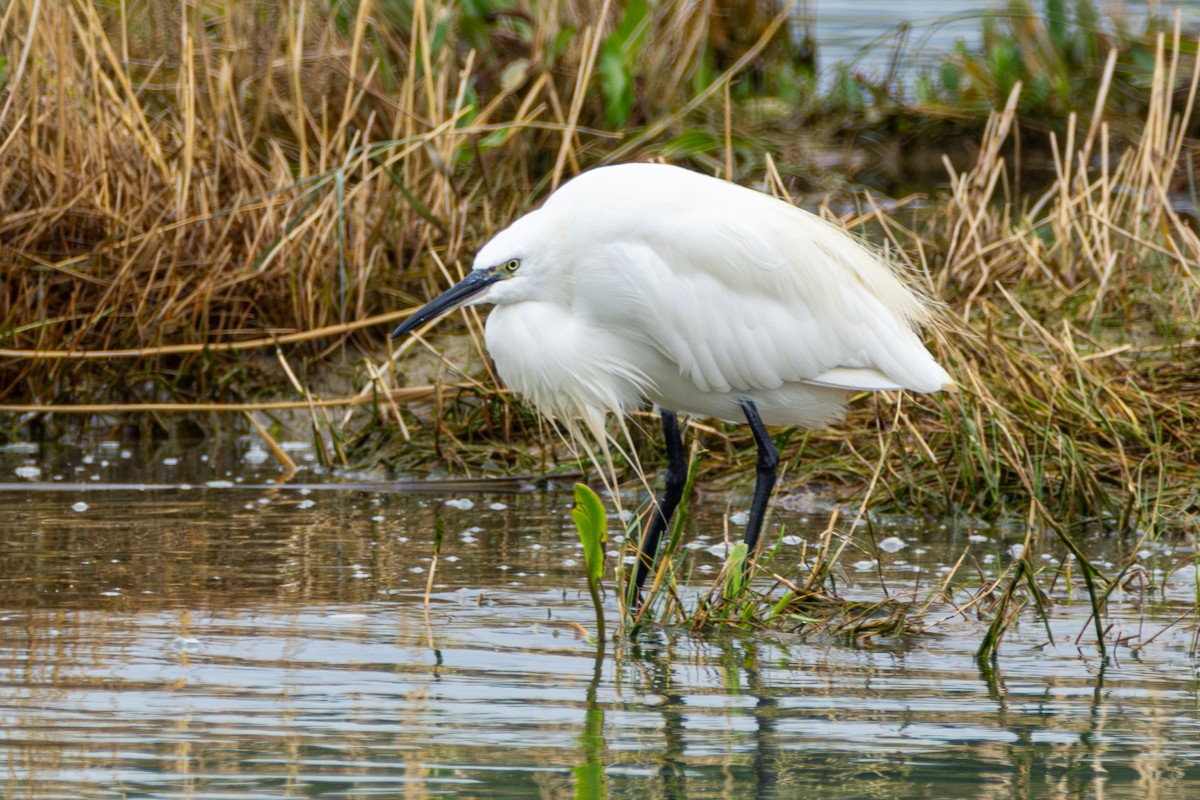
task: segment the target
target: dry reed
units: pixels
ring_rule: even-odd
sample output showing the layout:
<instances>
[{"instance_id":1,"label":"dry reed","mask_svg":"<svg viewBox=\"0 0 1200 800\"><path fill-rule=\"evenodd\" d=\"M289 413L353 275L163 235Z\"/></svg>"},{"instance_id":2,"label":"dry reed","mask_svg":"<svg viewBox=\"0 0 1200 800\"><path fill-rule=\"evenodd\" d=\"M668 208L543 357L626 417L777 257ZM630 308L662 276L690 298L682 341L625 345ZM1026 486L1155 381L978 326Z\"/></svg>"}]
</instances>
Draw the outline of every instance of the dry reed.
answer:
<instances>
[{"instance_id":1,"label":"dry reed","mask_svg":"<svg viewBox=\"0 0 1200 800\"><path fill-rule=\"evenodd\" d=\"M779 30L778 19L718 77L707 63L708 17L684 2L656 3L645 21L628 130L608 131L596 66L623 10L618 3L600 20L586 3L519 4L481 17L464 4L444 2L212 6L149 0L110 5L12 0L0 14L0 52L6 53L0 115L0 403L32 412L92 398L112 409L181 403L260 409L286 391L327 428L366 431L349 443L410 468L440 458L455 467L538 469L557 455L526 409L495 391L474 315L470 316L466 397L436 393L429 436L410 437L412 418L389 388L402 378L394 360L379 364L379 337L364 328L406 310L458 275L477 244L570 174L599 160L653 156L667 138L707 119L724 151L697 164L739 169L728 80L750 66ZM951 321L933 343L961 385L954 395L860 400L843 432L808 434L794 447L790 479L859 492L878 467L871 501L986 515L1031 513L1052 529L1095 521L1122 529L1195 531L1200 507L1198 460L1198 238L1171 191L1191 172L1197 61L1178 33L1160 38L1142 126L1132 141L1111 131L1104 111L1112 70L1107 68L1100 96L1047 145L1055 160L1052 184L1032 199L1017 193L1011 143L1017 97L988 124L974 168L948 173L949 189L911 230L893 214L869 210L859 218L928 279ZM711 473L741 460L749 441L739 432L697 427ZM324 402L309 384L339 354L357 360L350 386ZM381 425L352 426L320 406L339 401L370 404ZM769 157L740 172L782 192L790 183ZM430 384L457 360L435 352L431 374L407 380Z\"/></svg>"}]
</instances>

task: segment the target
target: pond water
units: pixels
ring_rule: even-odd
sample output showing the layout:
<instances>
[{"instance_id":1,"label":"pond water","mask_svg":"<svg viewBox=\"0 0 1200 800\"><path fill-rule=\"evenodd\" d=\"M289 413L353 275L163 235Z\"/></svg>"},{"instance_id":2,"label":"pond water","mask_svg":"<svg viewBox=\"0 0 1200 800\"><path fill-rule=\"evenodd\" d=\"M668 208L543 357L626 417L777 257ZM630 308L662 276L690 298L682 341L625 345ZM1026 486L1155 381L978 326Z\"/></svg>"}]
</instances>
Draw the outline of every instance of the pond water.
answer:
<instances>
[{"instance_id":1,"label":"pond water","mask_svg":"<svg viewBox=\"0 0 1200 800\"><path fill-rule=\"evenodd\" d=\"M807 30L818 46L819 67L826 71L838 64L852 64L856 70L875 78L895 72L900 77L911 76L934 67L961 40L971 49L981 46L984 15L1007 8L1006 0L922 0L918 2L898 2L894 0L802 0L797 5L793 27L796 37L802 37ZM1110 27L1115 14L1134 31L1141 30L1147 16L1152 14L1172 20L1178 11L1184 25L1191 29L1200 24L1200 3L1193 0L1093 0L1093 5L1099 9L1105 26ZM1046 5L1042 0L1033 0L1030 5L1040 14ZM1071 9L1076 4L1068 0L1065 5Z\"/></svg>"},{"instance_id":2,"label":"pond water","mask_svg":"<svg viewBox=\"0 0 1200 800\"><path fill-rule=\"evenodd\" d=\"M670 629L608 648L601 661L572 623L593 628L566 484L516 492L472 492L442 486L417 494L309 468L286 486L260 448L90 442L55 448L15 443L0 453L0 586L0 796L51 798L168 797L578 797L1061 798L1190 797L1200 791L1200 703L1195 616L1196 575L1187 550L1097 534L1084 544L1104 564L1135 557L1147 584L1166 586L1152 601L1139 588L1116 594L1106 622L1116 646L1107 665L1096 655L1082 589L1058 583L1048 625L1027 612L1003 641L995 672L981 671L973 657L985 625L946 613L927 635L862 644L779 635L696 636ZM846 596L879 596L881 580L893 590L936 586L964 552L973 571L996 573L1022 530L879 518L875 535L895 540L881 549L855 541L839 583ZM689 528L700 587L720 567L717 544L744 497L700 508ZM826 522L828 508L812 497L786 496L775 519L809 542ZM427 609L423 604L436 525L447 534Z\"/></svg>"},{"instance_id":3,"label":"pond water","mask_svg":"<svg viewBox=\"0 0 1200 800\"><path fill-rule=\"evenodd\" d=\"M973 657L987 622L947 609L925 635L861 642L783 635L696 635L671 628L597 651L576 629L595 626L569 510L570 484L402 487L311 468L315 455L297 443L292 452L307 468L285 485L268 453L256 446L83 440L56 446L15 443L0 448L0 796L48 798L486 797L839 798L1159 798L1200 796L1200 667L1196 626L1197 571L1187 543L1149 543L1096 533L1083 546L1107 569L1134 559L1136 579L1114 594L1104 623L1113 655L1098 657L1083 588L1058 581L1047 621L1026 610L1005 637L994 669L982 669ZM997 575L1025 531L953 521L878 519L886 549L856 536L838 581L844 596L878 599L885 590L930 593L966 554L964 579ZM962 39L976 41L985 3L811 2L823 66L854 59L866 70L884 71L898 24L912 22L906 68ZM698 592L718 571L724 529L735 532L744 497L696 508L688 532ZM774 519L800 541L814 542L830 511L818 497L784 497ZM433 533L440 524L447 534L430 586ZM1050 545L1041 557L1051 568L1067 557ZM1200 4L1187 4L1188 20L1200 18Z\"/></svg>"}]
</instances>

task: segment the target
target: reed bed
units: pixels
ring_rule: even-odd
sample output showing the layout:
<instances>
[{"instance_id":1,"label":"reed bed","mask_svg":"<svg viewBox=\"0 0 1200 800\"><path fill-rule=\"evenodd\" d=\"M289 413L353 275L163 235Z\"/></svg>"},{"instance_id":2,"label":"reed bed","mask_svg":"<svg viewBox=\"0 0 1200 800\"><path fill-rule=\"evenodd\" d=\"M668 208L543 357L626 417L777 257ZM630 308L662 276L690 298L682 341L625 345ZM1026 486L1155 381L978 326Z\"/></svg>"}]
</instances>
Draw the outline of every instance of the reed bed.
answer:
<instances>
[{"instance_id":1,"label":"reed bed","mask_svg":"<svg viewBox=\"0 0 1200 800\"><path fill-rule=\"evenodd\" d=\"M783 15L746 21L754 36L731 39L726 3L616 3L458 4L445 1L237 4L11 0L0 18L0 394L12 430L51 409L106 414L169 409L280 412L298 404L341 462L380 460L398 469L483 473L575 468L551 432L496 384L482 348L478 316L445 324L427 351L384 354L386 326L463 272L478 245L577 171L597 163L655 157L679 161L787 196L830 187L799 156L795 123L838 106L848 115L821 130L862 131L879 113L840 107L798 76ZM1021 71L999 74L956 54L976 88L961 97L994 109L974 130L946 86L879 104L924 120L941 114L975 138L977 157L965 167L947 161L941 189L893 202L865 193L831 195L847 223L903 261L944 305L943 323L929 335L960 389L927 397L878 395L856 399L848 422L833 432L780 432L788 485L816 487L852 503L988 517L1017 514L1070 550L1074 533L1089 525L1137 535L1196 535L1200 516L1200 330L1200 246L1195 227L1197 48L1177 27L1132 42L1084 29L1077 41L1054 15L1015 23L1002 41L1050 71L1087 70L1087 81L1054 83L1055 104L1028 104L1044 91ZM693 424L702 482L739 481L752 443L743 430ZM807 86L791 120L766 120L754 91L782 83ZM1049 180L1031 192L1025 169L1044 152ZM1064 118L1027 120L1022 113L1054 113L1072 96L1079 100ZM639 448L646 467L658 458L648 435ZM1097 49L1085 63L1070 59L1080 42ZM1117 576L1096 574L1098 592Z\"/></svg>"},{"instance_id":2,"label":"reed bed","mask_svg":"<svg viewBox=\"0 0 1200 800\"><path fill-rule=\"evenodd\" d=\"M519 213L542 190L594 161L599 143L621 138L602 131L609 103L589 99L597 64L632 81L633 67L602 50L603 34L623 20L615 3L597 19L589 4L538 4L536 8L477 11L440 0L327 5L317 2L217 6L147 0L115 4L13 0L0 15L0 86L0 269L6 288L0 307L0 401L64 403L85 395L136 401L246 397L279 378L271 359L229 352L230 342L340 325L402 308L465 261L479 240ZM664 115L692 100L691 80L702 55L707 18L673 2L645 10L638 24L639 86ZM291 354L311 360L344 346L378 349L379 336L349 329ZM622 122L636 124L650 111L633 102L622 107Z\"/></svg>"},{"instance_id":3,"label":"reed bed","mask_svg":"<svg viewBox=\"0 0 1200 800\"><path fill-rule=\"evenodd\" d=\"M946 304L951 324L937 332L936 344L961 386L957 393L917 401L912 411L898 411L906 458L896 460L879 486L894 492L899 485L938 494L965 513L1027 512L1056 525L1100 522L1120 530L1196 531L1200 408L1200 325L1200 239L1188 196L1172 191L1191 155L1186 134L1195 108L1200 62L1187 63L1186 95L1177 97L1179 40L1158 42L1149 106L1139 136L1128 146L1117 145L1100 112L1084 128L1072 113L1063 138L1048 134L1055 178L1046 190L1024 200L1011 196L1012 174L1003 154L1021 89L1018 83L1004 112L995 115L981 143L978 164L961 175L948 166L950 185L945 203L923 232L898 241ZM1175 206L1180 201L1192 211L1182 216ZM872 448L865 444L859 454L872 459Z\"/></svg>"}]
</instances>

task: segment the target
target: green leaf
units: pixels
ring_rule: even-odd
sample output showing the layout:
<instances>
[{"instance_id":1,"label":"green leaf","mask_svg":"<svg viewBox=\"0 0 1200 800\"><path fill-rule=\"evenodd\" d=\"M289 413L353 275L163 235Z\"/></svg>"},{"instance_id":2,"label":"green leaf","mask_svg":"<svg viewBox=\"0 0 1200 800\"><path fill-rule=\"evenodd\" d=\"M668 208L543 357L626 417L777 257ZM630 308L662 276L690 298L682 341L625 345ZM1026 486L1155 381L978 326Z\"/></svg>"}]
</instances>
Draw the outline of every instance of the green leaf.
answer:
<instances>
[{"instance_id":1,"label":"green leaf","mask_svg":"<svg viewBox=\"0 0 1200 800\"><path fill-rule=\"evenodd\" d=\"M957 93L960 87L962 74L956 65L950 61L946 61L941 65L940 72L940 78L942 86L946 91L952 94Z\"/></svg>"},{"instance_id":2,"label":"green leaf","mask_svg":"<svg viewBox=\"0 0 1200 800\"><path fill-rule=\"evenodd\" d=\"M438 21L431 30L430 43L430 48L431 54L436 54L440 52L447 40L453 19L448 15Z\"/></svg>"},{"instance_id":3,"label":"green leaf","mask_svg":"<svg viewBox=\"0 0 1200 800\"><path fill-rule=\"evenodd\" d=\"M730 601L738 599L744 591L747 585L747 574L746 563L748 556L748 547L745 542L738 542L732 548L727 557L725 567L726 579L723 592L725 600Z\"/></svg>"},{"instance_id":4,"label":"green leaf","mask_svg":"<svg viewBox=\"0 0 1200 800\"><path fill-rule=\"evenodd\" d=\"M718 136L709 131L697 129L691 129L681 133L664 143L659 149L659 153L664 157L671 160L684 159L694 156L713 152L718 150L722 147L722 143Z\"/></svg>"},{"instance_id":5,"label":"green leaf","mask_svg":"<svg viewBox=\"0 0 1200 800\"><path fill-rule=\"evenodd\" d=\"M934 102L936 98L936 91L932 80L927 73L922 73L918 75L914 84L914 94L916 101L919 105L926 105Z\"/></svg>"},{"instance_id":6,"label":"green leaf","mask_svg":"<svg viewBox=\"0 0 1200 800\"><path fill-rule=\"evenodd\" d=\"M605 106L607 120L613 128L623 127L628 120L635 104L635 93L637 66L647 30L648 5L647 0L631 0L626 5L624 14L616 29L607 37L602 45L597 64Z\"/></svg>"},{"instance_id":7,"label":"green leaf","mask_svg":"<svg viewBox=\"0 0 1200 800\"><path fill-rule=\"evenodd\" d=\"M575 504L570 512L584 548L584 557L589 581L599 581L602 577L604 557L603 545L607 540L607 518L603 504L594 491L585 484L576 484L574 492Z\"/></svg>"},{"instance_id":8,"label":"green leaf","mask_svg":"<svg viewBox=\"0 0 1200 800\"><path fill-rule=\"evenodd\" d=\"M603 609L600 593L600 583L602 576L604 561L604 544L607 540L607 519L604 507L596 493L585 484L575 484L575 504L571 511L571 515L583 545L588 588L592 599L596 616L598 642L602 645L605 639L605 627Z\"/></svg>"},{"instance_id":9,"label":"green leaf","mask_svg":"<svg viewBox=\"0 0 1200 800\"><path fill-rule=\"evenodd\" d=\"M1063 0L1045 0L1045 12L1047 27L1051 40L1060 52L1064 51L1069 41L1067 29L1067 11Z\"/></svg>"},{"instance_id":10,"label":"green leaf","mask_svg":"<svg viewBox=\"0 0 1200 800\"><path fill-rule=\"evenodd\" d=\"M605 102L607 122L614 128L622 128L628 120L634 104L633 80L634 76L619 53L604 52L599 56L598 66L601 82L601 87Z\"/></svg>"},{"instance_id":11,"label":"green leaf","mask_svg":"<svg viewBox=\"0 0 1200 800\"><path fill-rule=\"evenodd\" d=\"M787 607L795 597L795 593L791 590L787 590L772 609L770 613L766 618L768 620L773 619L783 614Z\"/></svg>"}]
</instances>

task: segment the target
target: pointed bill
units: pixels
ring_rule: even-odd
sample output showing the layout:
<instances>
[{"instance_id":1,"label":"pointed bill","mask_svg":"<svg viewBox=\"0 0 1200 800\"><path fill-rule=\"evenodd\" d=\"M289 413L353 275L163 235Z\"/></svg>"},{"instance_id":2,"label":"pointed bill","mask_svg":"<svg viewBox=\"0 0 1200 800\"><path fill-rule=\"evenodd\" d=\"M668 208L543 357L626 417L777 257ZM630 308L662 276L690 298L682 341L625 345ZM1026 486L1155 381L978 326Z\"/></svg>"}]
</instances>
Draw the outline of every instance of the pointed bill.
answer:
<instances>
[{"instance_id":1,"label":"pointed bill","mask_svg":"<svg viewBox=\"0 0 1200 800\"><path fill-rule=\"evenodd\" d=\"M391 333L391 338L395 339L406 335L427 321L434 319L464 304L484 291L493 283L501 279L500 275L490 270L475 270L461 281L435 298L415 312Z\"/></svg>"}]
</instances>

